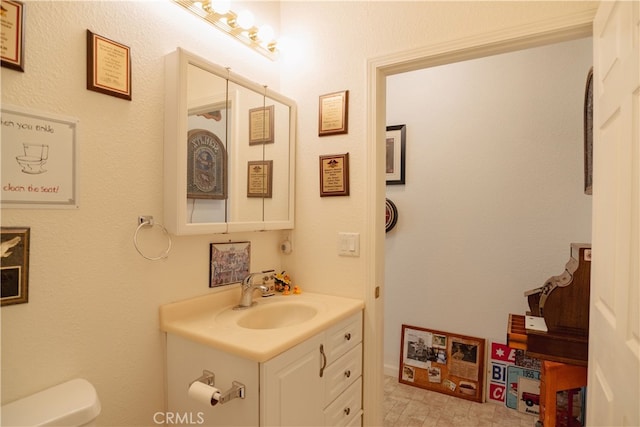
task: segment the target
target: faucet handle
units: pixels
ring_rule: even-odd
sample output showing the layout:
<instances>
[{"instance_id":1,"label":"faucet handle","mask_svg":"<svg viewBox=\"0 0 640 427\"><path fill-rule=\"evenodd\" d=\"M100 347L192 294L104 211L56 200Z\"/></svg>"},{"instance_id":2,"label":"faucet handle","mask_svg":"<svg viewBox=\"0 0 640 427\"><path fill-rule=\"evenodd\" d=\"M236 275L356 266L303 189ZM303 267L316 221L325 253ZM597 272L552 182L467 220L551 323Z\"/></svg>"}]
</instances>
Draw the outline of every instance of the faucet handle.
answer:
<instances>
[{"instance_id":1,"label":"faucet handle","mask_svg":"<svg viewBox=\"0 0 640 427\"><path fill-rule=\"evenodd\" d=\"M262 279L263 284L267 282L271 277L271 275L267 275L267 273L272 273L276 270L270 269L272 270L266 270L258 272L249 273L243 280L243 287L247 287L252 285L253 283L253 278L261 274L265 274Z\"/></svg>"},{"instance_id":2,"label":"faucet handle","mask_svg":"<svg viewBox=\"0 0 640 427\"><path fill-rule=\"evenodd\" d=\"M258 286L261 292L261 296L264 298L265 297L275 296L275 286L272 284L266 284Z\"/></svg>"}]
</instances>

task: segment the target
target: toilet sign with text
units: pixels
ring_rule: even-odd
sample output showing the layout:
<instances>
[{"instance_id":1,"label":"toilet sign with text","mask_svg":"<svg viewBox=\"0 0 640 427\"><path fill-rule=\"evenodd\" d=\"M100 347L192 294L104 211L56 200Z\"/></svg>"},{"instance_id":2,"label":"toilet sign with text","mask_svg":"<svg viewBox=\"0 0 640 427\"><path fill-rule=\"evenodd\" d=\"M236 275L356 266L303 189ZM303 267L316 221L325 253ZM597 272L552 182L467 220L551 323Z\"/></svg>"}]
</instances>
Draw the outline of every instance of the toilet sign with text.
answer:
<instances>
[{"instance_id":1,"label":"toilet sign with text","mask_svg":"<svg viewBox=\"0 0 640 427\"><path fill-rule=\"evenodd\" d=\"M45 113L36 112L22 107L2 105L0 116L1 160L1 171L0 200L3 208L9 207L22 208L74 208L78 207L77 192L77 120Z\"/></svg>"}]
</instances>

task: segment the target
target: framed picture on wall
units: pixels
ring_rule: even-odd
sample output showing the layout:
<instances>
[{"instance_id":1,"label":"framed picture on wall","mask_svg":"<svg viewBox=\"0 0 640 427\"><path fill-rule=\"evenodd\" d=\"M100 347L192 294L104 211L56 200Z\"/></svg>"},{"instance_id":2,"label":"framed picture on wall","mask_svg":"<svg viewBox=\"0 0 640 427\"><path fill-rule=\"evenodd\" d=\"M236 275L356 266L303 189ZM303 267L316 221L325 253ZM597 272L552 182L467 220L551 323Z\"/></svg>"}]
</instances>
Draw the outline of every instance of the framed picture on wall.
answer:
<instances>
[{"instance_id":1,"label":"framed picture on wall","mask_svg":"<svg viewBox=\"0 0 640 427\"><path fill-rule=\"evenodd\" d=\"M256 145L261 144L274 143L274 105L255 108L249 110L249 145Z\"/></svg>"},{"instance_id":2,"label":"framed picture on wall","mask_svg":"<svg viewBox=\"0 0 640 427\"><path fill-rule=\"evenodd\" d=\"M0 160L2 173L0 179L0 206L10 208L42 209L61 208L75 209L79 206L78 177L78 118L67 117L23 107L3 104L0 110L2 118L2 142L0 146Z\"/></svg>"},{"instance_id":3,"label":"framed picture on wall","mask_svg":"<svg viewBox=\"0 0 640 427\"><path fill-rule=\"evenodd\" d=\"M251 242L210 243L210 273L209 288L217 287L241 282L250 273Z\"/></svg>"},{"instance_id":4,"label":"framed picture on wall","mask_svg":"<svg viewBox=\"0 0 640 427\"><path fill-rule=\"evenodd\" d=\"M335 155L320 155L320 197L333 196L349 196L349 153Z\"/></svg>"},{"instance_id":5,"label":"framed picture on wall","mask_svg":"<svg viewBox=\"0 0 640 427\"><path fill-rule=\"evenodd\" d=\"M93 33L87 29L87 89L127 100L132 100L131 81L131 55L130 48L122 44Z\"/></svg>"},{"instance_id":6,"label":"framed picture on wall","mask_svg":"<svg viewBox=\"0 0 640 427\"><path fill-rule=\"evenodd\" d=\"M386 131L386 185L401 185L405 184L406 132L406 125L399 125L387 126Z\"/></svg>"},{"instance_id":7,"label":"framed picture on wall","mask_svg":"<svg viewBox=\"0 0 640 427\"><path fill-rule=\"evenodd\" d=\"M273 160L264 160L262 161L249 161L247 170L247 197L270 198L272 197L273 165Z\"/></svg>"},{"instance_id":8,"label":"framed picture on wall","mask_svg":"<svg viewBox=\"0 0 640 427\"><path fill-rule=\"evenodd\" d=\"M349 90L326 94L319 97L319 136L324 136L348 133L348 100Z\"/></svg>"},{"instance_id":9,"label":"framed picture on wall","mask_svg":"<svg viewBox=\"0 0 640 427\"><path fill-rule=\"evenodd\" d=\"M1 274L1 305L3 306L28 302L29 254L30 240L30 228L26 227L2 227L0 234L0 243L2 262L0 270Z\"/></svg>"},{"instance_id":10,"label":"framed picture on wall","mask_svg":"<svg viewBox=\"0 0 640 427\"><path fill-rule=\"evenodd\" d=\"M190 129L187 136L187 199L227 199L227 154L223 143L217 135L205 129Z\"/></svg>"},{"instance_id":11,"label":"framed picture on wall","mask_svg":"<svg viewBox=\"0 0 640 427\"><path fill-rule=\"evenodd\" d=\"M1 66L24 72L24 3L13 0L2 0L1 39Z\"/></svg>"}]
</instances>

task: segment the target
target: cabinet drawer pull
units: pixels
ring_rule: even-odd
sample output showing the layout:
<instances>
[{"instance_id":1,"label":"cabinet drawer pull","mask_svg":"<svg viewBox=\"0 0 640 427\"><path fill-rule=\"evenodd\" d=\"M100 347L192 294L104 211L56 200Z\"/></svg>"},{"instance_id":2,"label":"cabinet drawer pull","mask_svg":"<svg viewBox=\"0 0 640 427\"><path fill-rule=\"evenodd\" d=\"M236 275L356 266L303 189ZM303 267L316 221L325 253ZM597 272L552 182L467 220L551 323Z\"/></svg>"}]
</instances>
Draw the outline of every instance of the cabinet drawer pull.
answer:
<instances>
[{"instance_id":1,"label":"cabinet drawer pull","mask_svg":"<svg viewBox=\"0 0 640 427\"><path fill-rule=\"evenodd\" d=\"M344 337L348 342L351 338L351 334L350 333L346 333L344 336Z\"/></svg>"},{"instance_id":2,"label":"cabinet drawer pull","mask_svg":"<svg viewBox=\"0 0 640 427\"><path fill-rule=\"evenodd\" d=\"M344 409L344 414L348 416L350 413L350 408L348 407Z\"/></svg>"},{"instance_id":3,"label":"cabinet drawer pull","mask_svg":"<svg viewBox=\"0 0 640 427\"><path fill-rule=\"evenodd\" d=\"M322 363L319 374L320 377L323 377L323 373L325 368L326 368L327 361L326 354L325 356L323 345L321 344L319 349L323 360Z\"/></svg>"},{"instance_id":4,"label":"cabinet drawer pull","mask_svg":"<svg viewBox=\"0 0 640 427\"><path fill-rule=\"evenodd\" d=\"M346 370L344 374L346 378L349 378L351 374L350 370Z\"/></svg>"}]
</instances>

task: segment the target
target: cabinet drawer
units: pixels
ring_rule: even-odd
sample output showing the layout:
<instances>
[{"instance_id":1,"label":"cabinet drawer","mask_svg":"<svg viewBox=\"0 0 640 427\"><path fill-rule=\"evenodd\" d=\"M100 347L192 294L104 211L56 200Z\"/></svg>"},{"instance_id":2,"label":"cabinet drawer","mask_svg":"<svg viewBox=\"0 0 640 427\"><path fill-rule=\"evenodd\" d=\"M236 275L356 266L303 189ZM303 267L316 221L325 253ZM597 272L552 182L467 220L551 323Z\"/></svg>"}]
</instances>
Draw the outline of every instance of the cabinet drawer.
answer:
<instances>
[{"instance_id":1,"label":"cabinet drawer","mask_svg":"<svg viewBox=\"0 0 640 427\"><path fill-rule=\"evenodd\" d=\"M362 345L361 343L352 349L333 363L325 370L324 377L325 384L324 397L325 406L329 404L334 400L352 383L362 375Z\"/></svg>"},{"instance_id":2,"label":"cabinet drawer","mask_svg":"<svg viewBox=\"0 0 640 427\"><path fill-rule=\"evenodd\" d=\"M327 330L324 348L325 353L327 357L327 363L331 364L348 351L353 348L362 341L362 312L359 312L335 325Z\"/></svg>"},{"instance_id":3,"label":"cabinet drawer","mask_svg":"<svg viewBox=\"0 0 640 427\"><path fill-rule=\"evenodd\" d=\"M360 418L362 414L362 379L358 378L351 386L330 405L324 410L324 425L340 427L350 425L355 418Z\"/></svg>"}]
</instances>

